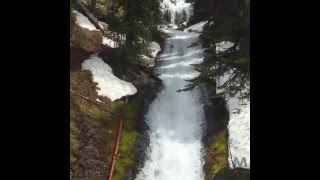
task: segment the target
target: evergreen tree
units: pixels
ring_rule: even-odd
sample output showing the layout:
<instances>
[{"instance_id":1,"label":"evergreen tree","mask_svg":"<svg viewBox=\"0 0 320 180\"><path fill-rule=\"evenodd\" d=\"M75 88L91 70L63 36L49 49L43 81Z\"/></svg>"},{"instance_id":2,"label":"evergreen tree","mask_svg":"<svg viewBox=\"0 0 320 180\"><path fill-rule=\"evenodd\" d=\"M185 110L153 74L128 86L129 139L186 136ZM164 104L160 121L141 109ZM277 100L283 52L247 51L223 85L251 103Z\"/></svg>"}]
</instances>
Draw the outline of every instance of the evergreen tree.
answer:
<instances>
[{"instance_id":1,"label":"evergreen tree","mask_svg":"<svg viewBox=\"0 0 320 180\"><path fill-rule=\"evenodd\" d=\"M190 90L202 83L206 83L210 86L216 87L216 89L220 89L224 90L219 96L221 95L227 98L232 97L239 93L240 98L250 99L250 30L250 0L235 0L215 1L215 5L209 0L195 1L196 8L201 2L203 7L205 3L210 4L216 9L214 19L213 17L214 24L210 26L205 27L202 36L204 44L207 48L207 56L201 66L195 67L201 74L196 78L190 81L190 83L182 90ZM234 45L226 51L218 54L216 52L216 48L215 44L222 41L229 41L234 42ZM217 83L212 81L212 79L216 79L230 72L232 72L226 82L217 86Z\"/></svg>"},{"instance_id":2,"label":"evergreen tree","mask_svg":"<svg viewBox=\"0 0 320 180\"><path fill-rule=\"evenodd\" d=\"M105 16L106 21L114 31L118 33L118 37L116 37L116 41L120 42L123 37L121 36L125 34L125 43L120 43L119 52L119 59L128 63L135 63L139 55L148 52L149 43L152 39L152 36L158 31L157 27L162 21L162 15L160 11L160 0L113 0L108 11Z\"/></svg>"}]
</instances>

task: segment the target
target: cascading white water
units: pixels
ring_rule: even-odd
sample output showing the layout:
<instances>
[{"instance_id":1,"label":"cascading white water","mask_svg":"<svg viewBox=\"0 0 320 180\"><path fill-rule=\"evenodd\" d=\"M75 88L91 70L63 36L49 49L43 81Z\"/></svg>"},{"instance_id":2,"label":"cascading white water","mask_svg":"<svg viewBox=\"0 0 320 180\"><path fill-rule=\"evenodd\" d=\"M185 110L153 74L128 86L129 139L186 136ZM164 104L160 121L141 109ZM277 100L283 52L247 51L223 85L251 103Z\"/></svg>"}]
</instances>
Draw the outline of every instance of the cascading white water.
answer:
<instances>
[{"instance_id":1,"label":"cascading white water","mask_svg":"<svg viewBox=\"0 0 320 180\"><path fill-rule=\"evenodd\" d=\"M182 89L187 82L184 80L192 78L198 75L191 64L196 64L202 62L203 58L203 52L199 46L193 47L186 47L199 41L199 33L184 31L180 31L170 28L162 29L171 36L166 40L163 54L160 57L159 61L162 61L161 66L157 70L164 84L164 89L151 104L146 118L150 129L149 133L150 139L150 144L147 151L146 161L135 180L197 180L204 179L203 171L202 146L201 140L203 131L201 126L204 122L204 116L203 105L200 100L201 96L200 90L196 88L192 91L180 92L176 91ZM178 0L176 6L183 4L184 7L189 13L191 5ZM170 0L162 2L171 4L166 7L173 9L178 9L182 7L174 7Z\"/></svg>"},{"instance_id":2,"label":"cascading white water","mask_svg":"<svg viewBox=\"0 0 320 180\"><path fill-rule=\"evenodd\" d=\"M171 26L176 27L175 21L177 17L176 16L177 14L181 15L183 12L183 10L186 14L186 21L190 18L193 12L193 8L191 4L189 3L187 3L183 0L163 0L163 1L161 4L161 9L162 13L164 13L168 12L170 16L170 20L169 22Z\"/></svg>"}]
</instances>

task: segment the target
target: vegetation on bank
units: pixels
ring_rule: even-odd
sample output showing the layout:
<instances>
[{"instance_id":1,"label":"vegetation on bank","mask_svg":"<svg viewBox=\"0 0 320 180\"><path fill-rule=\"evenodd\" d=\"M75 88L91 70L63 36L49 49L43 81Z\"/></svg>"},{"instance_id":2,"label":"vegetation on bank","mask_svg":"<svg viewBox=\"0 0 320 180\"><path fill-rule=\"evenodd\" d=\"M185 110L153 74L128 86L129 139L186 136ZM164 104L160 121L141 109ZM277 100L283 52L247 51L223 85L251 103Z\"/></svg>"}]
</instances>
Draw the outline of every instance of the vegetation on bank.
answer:
<instances>
[{"instance_id":1,"label":"vegetation on bank","mask_svg":"<svg viewBox=\"0 0 320 180\"><path fill-rule=\"evenodd\" d=\"M115 143L119 122L101 108L71 93L70 102L70 126L71 130L70 135L70 156L71 160L70 164L71 178L74 179L106 179ZM122 79L131 81L137 84L142 83L148 83L150 79L147 74L138 69L139 62L136 58L141 54L149 54L147 47L150 40L164 40L164 34L158 31L152 30L152 27L157 22L152 19L141 21L148 24L134 23L126 23L126 16L130 16L127 11L128 7L124 8L129 1L112 1L105 0L103 6L117 9L122 13L115 14L121 19L121 27L116 27L112 23L104 20L104 17L113 13L113 11L103 12L104 16L100 16L98 11L91 11L95 16L100 17L100 20L110 24L110 31L117 32L117 34L124 34L133 29L139 31L141 27L146 26L145 31L151 31L150 37L146 37L141 31L140 37L125 38L133 43L133 46L128 43L123 44L118 48L111 48L103 47L99 54L113 69L114 74ZM136 131L136 121L142 107L141 103L133 97L126 106L124 128L122 133L116 165L113 175L113 179L123 179L131 175L127 173L133 166L137 159L135 149L136 143L140 136ZM108 99L97 95L96 88L96 84L92 82L91 72L79 70L82 68L70 72L70 88L80 94L94 100L98 98L103 102L102 105L106 106L119 114L122 109L122 101L116 101L112 102ZM75 17L71 15L70 32L72 46L87 50L90 45L88 37L93 33L82 28L75 24ZM149 11L147 5L136 3L132 6L144 7L144 11ZM143 17L140 14L135 12L134 17L138 20ZM95 41L95 45L100 44L102 39ZM146 19L150 18L151 16L144 14ZM136 43L137 38L144 41ZM92 153L86 150L87 148L92 149ZM117 3L119 7L111 6L111 4L115 5ZM98 1L100 6L103 1ZM73 14L71 8L69 14ZM161 16L158 12L155 16ZM93 156L96 152L99 156ZM133 14L134 9L129 13ZM150 1L151 5L155 1ZM83 60L75 63L81 63ZM135 9L136 12L141 10ZM131 1L131 4L135 1Z\"/></svg>"},{"instance_id":2,"label":"vegetation on bank","mask_svg":"<svg viewBox=\"0 0 320 180\"><path fill-rule=\"evenodd\" d=\"M140 54L149 54L149 43L160 36L157 27L162 21L161 13L159 8L160 6L160 0L151 0L141 1L137 2L136 0L101 0L94 3L97 5L93 5L90 2L88 8L91 8L91 13L95 15L99 20L108 24L108 28L112 33L110 34L111 38L119 44L118 52L116 50L117 56L117 61L121 64L125 63L136 64ZM122 42L125 37L125 43Z\"/></svg>"},{"instance_id":3,"label":"vegetation on bank","mask_svg":"<svg viewBox=\"0 0 320 180\"><path fill-rule=\"evenodd\" d=\"M211 143L211 147L207 147L207 151L205 156L205 160L207 168L205 179L208 180L212 180L219 171L225 168L229 168L228 161L228 149L227 138L226 129L223 129L215 135Z\"/></svg>"},{"instance_id":4,"label":"vegetation on bank","mask_svg":"<svg viewBox=\"0 0 320 180\"><path fill-rule=\"evenodd\" d=\"M204 158L205 162L204 167L205 180L212 180L221 170L225 168L229 168L228 155L228 133L229 113L225 106L225 102L224 98L218 98L214 99L212 103L216 105L212 106L209 106L209 113L211 113L208 120L212 120L214 122L208 121L207 125L209 129L206 131L209 131L204 138L204 144L206 151Z\"/></svg>"},{"instance_id":5,"label":"vegetation on bank","mask_svg":"<svg viewBox=\"0 0 320 180\"><path fill-rule=\"evenodd\" d=\"M71 160L70 163L72 179L78 179L85 178L92 179L104 177L107 177L116 139L119 124L119 120L112 116L101 107L91 102L72 93L71 92L70 103L70 156ZM142 110L143 104L136 96L132 96L129 100L125 107L124 120L124 128L122 132L115 170L113 173L113 179L124 179L131 176L130 172L137 161L136 146L141 135L137 131L137 119ZM70 72L70 88L74 91L94 101L98 98L102 101L101 105L111 110L120 116L123 109L123 102L118 100L111 102L108 98L99 96L97 94L96 88L96 83L92 82L92 76L89 71L79 70ZM144 75L134 82L139 83L146 83L144 79L149 78ZM134 74L132 78L137 78ZM95 172L99 172L100 174L95 174ZM97 156L91 154L98 154Z\"/></svg>"},{"instance_id":6,"label":"vegetation on bank","mask_svg":"<svg viewBox=\"0 0 320 180\"><path fill-rule=\"evenodd\" d=\"M130 98L126 107L125 114L124 130L122 132L120 144L118 157L117 159L115 171L113 177L114 180L121 180L126 179L124 178L130 174L126 174L128 169L132 169L136 162L136 156L135 149L136 143L140 135L140 134L136 132L136 124L139 112L140 112L143 106L142 105L135 97L131 97L133 98Z\"/></svg>"},{"instance_id":7,"label":"vegetation on bank","mask_svg":"<svg viewBox=\"0 0 320 180\"><path fill-rule=\"evenodd\" d=\"M89 101L72 93L70 95L70 167L71 179L100 179L106 177L114 146L114 141L116 137L118 124L118 120L113 117L100 106L96 105ZM75 71L70 74L70 89L94 101L98 96L96 90L96 84L91 81L91 73L87 71ZM98 98L105 103L101 103L102 106L106 107L116 113L120 112L122 108L122 102L112 102L106 98ZM94 161L91 159L97 159Z\"/></svg>"},{"instance_id":8,"label":"vegetation on bank","mask_svg":"<svg viewBox=\"0 0 320 180\"><path fill-rule=\"evenodd\" d=\"M190 81L190 83L186 86L184 90L190 90L197 86L201 83L206 82L210 79L215 79L231 72L230 76L226 82L222 84L218 84L212 81L211 85L217 89L224 90L215 96L223 96L227 98L239 95L241 98L249 100L250 98L250 28L250 0L227 0L223 1L201 0L188 0L194 2L194 11L195 13L189 23L193 23L197 21L208 20L208 25L204 27L203 32L201 36L203 40L203 46L207 48L206 52L207 56L201 66L196 66L196 69L201 73L198 77ZM226 51L217 54L215 44L222 41L230 41L234 43L234 45Z\"/></svg>"}]
</instances>

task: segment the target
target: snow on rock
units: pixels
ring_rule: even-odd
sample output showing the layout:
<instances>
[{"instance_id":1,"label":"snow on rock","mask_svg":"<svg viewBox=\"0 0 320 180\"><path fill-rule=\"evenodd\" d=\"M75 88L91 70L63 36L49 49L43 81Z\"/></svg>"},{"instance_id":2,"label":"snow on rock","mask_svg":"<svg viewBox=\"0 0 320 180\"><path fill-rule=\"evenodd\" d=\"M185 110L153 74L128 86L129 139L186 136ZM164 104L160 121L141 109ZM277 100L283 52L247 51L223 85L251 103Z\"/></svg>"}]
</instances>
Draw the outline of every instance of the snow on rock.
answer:
<instances>
[{"instance_id":1,"label":"snow on rock","mask_svg":"<svg viewBox=\"0 0 320 180\"><path fill-rule=\"evenodd\" d=\"M139 55L140 57L141 62L142 60L142 64L146 65L144 66L148 66L153 67L155 64L155 58L151 58L147 56L143 55Z\"/></svg>"},{"instance_id":2,"label":"snow on rock","mask_svg":"<svg viewBox=\"0 0 320 180\"><path fill-rule=\"evenodd\" d=\"M151 51L151 55L152 57L156 57L157 53L162 50L161 49L161 48L159 44L155 42L151 42L150 44L150 48L152 52Z\"/></svg>"},{"instance_id":3,"label":"snow on rock","mask_svg":"<svg viewBox=\"0 0 320 180\"><path fill-rule=\"evenodd\" d=\"M100 101L97 97L96 100L98 102L103 102L101 101Z\"/></svg>"},{"instance_id":4,"label":"snow on rock","mask_svg":"<svg viewBox=\"0 0 320 180\"><path fill-rule=\"evenodd\" d=\"M75 10L72 12L76 14L76 22L79 26L90 30L90 31L95 30L99 31L89 20L88 18L83 15L83 14L78 12L78 11Z\"/></svg>"},{"instance_id":5,"label":"snow on rock","mask_svg":"<svg viewBox=\"0 0 320 180\"><path fill-rule=\"evenodd\" d=\"M216 53L217 53L223 52L230 48L234 45L234 43L229 41L223 41L219 43L216 43Z\"/></svg>"},{"instance_id":6,"label":"snow on rock","mask_svg":"<svg viewBox=\"0 0 320 180\"><path fill-rule=\"evenodd\" d=\"M118 47L118 43L114 41L113 40L106 37L103 37L102 40L102 44L112 48L114 48Z\"/></svg>"},{"instance_id":7,"label":"snow on rock","mask_svg":"<svg viewBox=\"0 0 320 180\"><path fill-rule=\"evenodd\" d=\"M98 88L101 90L97 90L98 94L99 95L108 97L112 101L122 98L122 97L135 94L137 90L131 83L124 81L120 79L114 75L112 69L108 64L104 63L102 59L95 54L88 59L86 60L82 63L82 69L84 70L88 70L92 73L94 82L98 83Z\"/></svg>"},{"instance_id":8,"label":"snow on rock","mask_svg":"<svg viewBox=\"0 0 320 180\"><path fill-rule=\"evenodd\" d=\"M208 22L207 21L204 21L200 22L196 24L192 25L185 29L184 28L184 32L187 32L191 30L191 31L202 32L204 27Z\"/></svg>"}]
</instances>

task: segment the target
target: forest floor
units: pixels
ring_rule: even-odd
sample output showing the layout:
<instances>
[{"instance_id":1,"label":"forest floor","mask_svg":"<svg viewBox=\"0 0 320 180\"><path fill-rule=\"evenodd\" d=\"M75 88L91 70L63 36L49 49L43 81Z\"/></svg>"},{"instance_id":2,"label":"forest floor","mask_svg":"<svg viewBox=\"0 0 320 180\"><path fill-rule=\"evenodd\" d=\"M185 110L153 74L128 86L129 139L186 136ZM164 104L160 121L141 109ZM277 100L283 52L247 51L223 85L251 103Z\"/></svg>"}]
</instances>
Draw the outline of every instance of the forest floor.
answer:
<instances>
[{"instance_id":1,"label":"forest floor","mask_svg":"<svg viewBox=\"0 0 320 180\"><path fill-rule=\"evenodd\" d=\"M137 158L142 151L137 146L143 136L141 133L145 131L146 126L143 122L142 118L149 104L156 95L161 83L154 79L149 74L139 70L138 66L133 66L127 69L126 73L121 75L121 78L132 83L137 88L138 92L134 96L130 97L128 104L125 105L124 98L118 100L112 101L106 97L99 96L97 92L97 83L93 82L91 72L86 70L82 70L82 63L93 54L103 52L101 36L98 31L92 32L78 26L74 25L71 32L70 55L70 89L78 94L70 93L70 163L71 179L84 180L84 179L97 180L106 179L108 175L118 130L119 120L109 113L105 108L109 109L120 117L124 117L124 128L121 136L120 147L113 179L124 179L124 177L130 177L134 171L134 167L138 162ZM116 69L115 67L114 73L119 74ZM80 96L87 97L90 101ZM122 113L125 108L124 115ZM109 48L108 50L114 51Z\"/></svg>"}]
</instances>

